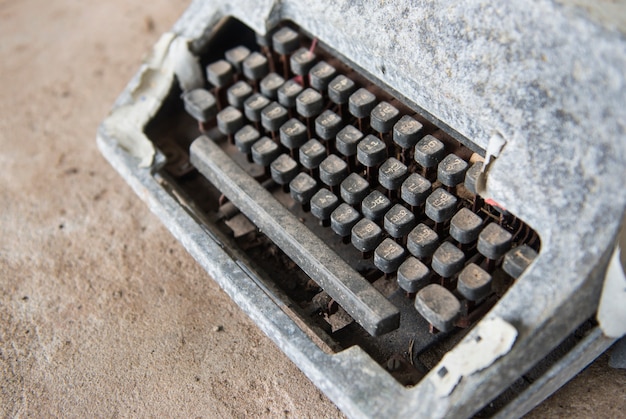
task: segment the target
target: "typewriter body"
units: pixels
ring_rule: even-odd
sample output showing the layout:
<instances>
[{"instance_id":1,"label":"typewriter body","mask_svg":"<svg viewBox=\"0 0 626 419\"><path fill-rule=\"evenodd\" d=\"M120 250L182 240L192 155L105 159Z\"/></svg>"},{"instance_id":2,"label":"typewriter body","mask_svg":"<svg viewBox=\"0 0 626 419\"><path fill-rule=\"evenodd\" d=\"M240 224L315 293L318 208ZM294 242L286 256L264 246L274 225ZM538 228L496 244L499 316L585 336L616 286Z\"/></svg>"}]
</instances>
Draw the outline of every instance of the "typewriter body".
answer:
<instances>
[{"instance_id":1,"label":"typewriter body","mask_svg":"<svg viewBox=\"0 0 626 419\"><path fill-rule=\"evenodd\" d=\"M107 159L201 265L278 346L349 417L464 417L475 415L521 416L556 390L616 341L597 326L596 314L607 270L623 220L626 201L623 186L626 155L624 94L626 59L624 35L579 7L547 1L518 2L236 1L194 1L170 32L164 34L98 131L98 145Z\"/></svg>"}]
</instances>

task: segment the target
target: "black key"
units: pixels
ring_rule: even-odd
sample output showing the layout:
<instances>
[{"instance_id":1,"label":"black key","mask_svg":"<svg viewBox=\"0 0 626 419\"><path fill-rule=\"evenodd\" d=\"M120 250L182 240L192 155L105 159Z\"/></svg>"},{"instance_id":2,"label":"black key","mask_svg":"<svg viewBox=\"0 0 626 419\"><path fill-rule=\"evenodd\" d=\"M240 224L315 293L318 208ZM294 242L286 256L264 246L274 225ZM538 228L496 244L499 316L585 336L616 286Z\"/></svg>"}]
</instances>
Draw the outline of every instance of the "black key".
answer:
<instances>
[{"instance_id":1,"label":"black key","mask_svg":"<svg viewBox=\"0 0 626 419\"><path fill-rule=\"evenodd\" d=\"M225 56L226 60L230 63L237 72L242 72L242 64L245 59L250 55L250 51L247 47L243 46L239 46L225 52Z\"/></svg>"},{"instance_id":2,"label":"black key","mask_svg":"<svg viewBox=\"0 0 626 419\"><path fill-rule=\"evenodd\" d=\"M445 149L443 143L431 135L427 135L416 144L414 152L414 160L423 167L429 168L435 166L445 157Z\"/></svg>"},{"instance_id":3,"label":"black key","mask_svg":"<svg viewBox=\"0 0 626 419\"><path fill-rule=\"evenodd\" d=\"M278 145L273 141L267 137L263 137L255 143L254 143L251 149L252 157L253 161L257 164L263 166L269 166L273 160L277 158L280 153L280 149Z\"/></svg>"},{"instance_id":4,"label":"black key","mask_svg":"<svg viewBox=\"0 0 626 419\"><path fill-rule=\"evenodd\" d=\"M272 44L275 51L282 55L287 55L299 48L300 42L299 36L297 32L292 29L288 27L283 27L273 34L272 39Z\"/></svg>"},{"instance_id":5,"label":"black key","mask_svg":"<svg viewBox=\"0 0 626 419\"><path fill-rule=\"evenodd\" d=\"M331 213L331 229L337 234L342 237L350 236L352 229L361 217L358 211L346 203L342 203Z\"/></svg>"},{"instance_id":6,"label":"black key","mask_svg":"<svg viewBox=\"0 0 626 419\"><path fill-rule=\"evenodd\" d=\"M370 124L373 129L380 133L387 133L391 131L400 117L400 113L397 108L385 101L382 101L372 110L370 115L371 117Z\"/></svg>"},{"instance_id":7,"label":"black key","mask_svg":"<svg viewBox=\"0 0 626 419\"><path fill-rule=\"evenodd\" d=\"M415 257L409 256L399 267L397 273L398 286L408 293L414 293L418 291L429 283L430 273L428 267Z\"/></svg>"},{"instance_id":8,"label":"black key","mask_svg":"<svg viewBox=\"0 0 626 419\"><path fill-rule=\"evenodd\" d=\"M367 90L363 88L360 88L352 94L349 98L349 110L352 115L358 118L363 118L368 117L374 108L376 103L376 97L372 93Z\"/></svg>"},{"instance_id":9,"label":"black key","mask_svg":"<svg viewBox=\"0 0 626 419\"><path fill-rule=\"evenodd\" d=\"M227 93L227 99L229 104L240 109L244 106L245 100L249 98L253 94L253 90L251 86L247 83L243 81L239 81L234 84L228 88Z\"/></svg>"},{"instance_id":10,"label":"black key","mask_svg":"<svg viewBox=\"0 0 626 419\"><path fill-rule=\"evenodd\" d=\"M313 117L319 115L323 108L323 99L320 93L311 88L307 88L297 96L296 101L296 109L299 114L306 118Z\"/></svg>"},{"instance_id":11,"label":"black key","mask_svg":"<svg viewBox=\"0 0 626 419\"><path fill-rule=\"evenodd\" d=\"M337 133L336 138L336 146L337 150L345 156L352 156L357 154L357 145L361 140L363 138L363 134L358 129L351 125L347 125Z\"/></svg>"},{"instance_id":12,"label":"black key","mask_svg":"<svg viewBox=\"0 0 626 419\"><path fill-rule=\"evenodd\" d=\"M415 303L415 307L420 314L431 324L437 329L443 332L448 332L454 329L454 325L461 313L461 306L459 301L450 291L438 284L430 284L419 291L416 296Z\"/></svg>"},{"instance_id":13,"label":"black key","mask_svg":"<svg viewBox=\"0 0 626 419\"><path fill-rule=\"evenodd\" d=\"M296 119L292 118L283 124L280 128L280 140L282 144L290 150L299 148L307 141L308 137L307 128L303 123Z\"/></svg>"},{"instance_id":14,"label":"black key","mask_svg":"<svg viewBox=\"0 0 626 419\"><path fill-rule=\"evenodd\" d=\"M298 166L295 160L286 154L282 154L272 162L270 166L271 177L277 184L281 185L285 185L292 181L298 173Z\"/></svg>"},{"instance_id":15,"label":"black key","mask_svg":"<svg viewBox=\"0 0 626 419\"><path fill-rule=\"evenodd\" d=\"M454 239L460 243L465 244L472 242L478 237L483 220L477 215L468 209L466 208L462 208L452 217L450 227L450 234Z\"/></svg>"},{"instance_id":16,"label":"black key","mask_svg":"<svg viewBox=\"0 0 626 419\"><path fill-rule=\"evenodd\" d=\"M310 84L312 87L320 92L326 92L329 82L335 77L336 73L336 69L325 61L321 61L311 68L309 74L310 80Z\"/></svg>"},{"instance_id":17,"label":"black key","mask_svg":"<svg viewBox=\"0 0 626 419\"><path fill-rule=\"evenodd\" d=\"M266 76L269 71L269 67L267 58L263 55L258 52L253 52L242 62L242 69L245 77L251 80L259 80Z\"/></svg>"},{"instance_id":18,"label":"black key","mask_svg":"<svg viewBox=\"0 0 626 419\"><path fill-rule=\"evenodd\" d=\"M258 93L254 93L249 98L244 101L244 112L246 116L250 121L257 122L261 122L261 113L264 108L270 104L270 100L264 96Z\"/></svg>"},{"instance_id":19,"label":"black key","mask_svg":"<svg viewBox=\"0 0 626 419\"><path fill-rule=\"evenodd\" d=\"M183 94L183 98L185 110L193 117L197 120L202 122L206 122L213 118L217 113L217 106L215 98L211 93L204 89L194 89Z\"/></svg>"},{"instance_id":20,"label":"black key","mask_svg":"<svg viewBox=\"0 0 626 419\"><path fill-rule=\"evenodd\" d=\"M315 193L311 199L310 203L311 207L311 213L317 218L323 221L329 219L332 212L339 206L340 202L336 195L335 196L332 192L325 188L321 188L318 192Z\"/></svg>"},{"instance_id":21,"label":"black key","mask_svg":"<svg viewBox=\"0 0 626 419\"><path fill-rule=\"evenodd\" d=\"M259 85L261 93L267 97L273 100L277 100L278 94L278 90L285 82L284 78L276 73L272 72L266 76L261 80Z\"/></svg>"},{"instance_id":22,"label":"black key","mask_svg":"<svg viewBox=\"0 0 626 419\"><path fill-rule=\"evenodd\" d=\"M416 145L419 139L423 126L420 122L409 116L405 115L393 126L393 138L394 142L404 149L408 149Z\"/></svg>"},{"instance_id":23,"label":"black key","mask_svg":"<svg viewBox=\"0 0 626 419\"><path fill-rule=\"evenodd\" d=\"M400 188L408 173L408 168L402 163L394 157L390 157L380 166L378 179L380 184L385 188L389 190L396 190Z\"/></svg>"},{"instance_id":24,"label":"black key","mask_svg":"<svg viewBox=\"0 0 626 419\"><path fill-rule=\"evenodd\" d=\"M334 112L330 110L326 110L316 118L315 123L315 129L318 136L322 139L327 141L335 138L338 132L341 128L343 124L341 117Z\"/></svg>"},{"instance_id":25,"label":"black key","mask_svg":"<svg viewBox=\"0 0 626 419\"><path fill-rule=\"evenodd\" d=\"M359 142L357 146L357 158L359 162L368 167L373 167L383 162L387 157L387 148L385 143L373 135L369 135Z\"/></svg>"},{"instance_id":26,"label":"black key","mask_svg":"<svg viewBox=\"0 0 626 419\"><path fill-rule=\"evenodd\" d=\"M410 205L415 206L419 206L425 202L431 190L431 182L419 174L413 173L402 183L401 190L401 198Z\"/></svg>"},{"instance_id":27,"label":"black key","mask_svg":"<svg viewBox=\"0 0 626 419\"><path fill-rule=\"evenodd\" d=\"M453 187L463 182L468 165L464 160L454 154L449 154L438 164L438 179L445 186Z\"/></svg>"},{"instance_id":28,"label":"black key","mask_svg":"<svg viewBox=\"0 0 626 419\"><path fill-rule=\"evenodd\" d=\"M233 78L233 69L230 63L225 60L219 60L215 62L208 65L206 69L208 82L217 87L223 87L228 84L232 82Z\"/></svg>"},{"instance_id":29,"label":"black key","mask_svg":"<svg viewBox=\"0 0 626 419\"><path fill-rule=\"evenodd\" d=\"M286 109L276 102L273 102L263 109L261 113L261 122L263 127L267 130L273 132L278 131L283 124L286 123L289 118L288 112Z\"/></svg>"},{"instance_id":30,"label":"black key","mask_svg":"<svg viewBox=\"0 0 626 419\"><path fill-rule=\"evenodd\" d=\"M391 201L387 197L377 190L374 190L362 200L362 212L365 217L371 220L377 220L381 218L388 211L391 206Z\"/></svg>"},{"instance_id":31,"label":"black key","mask_svg":"<svg viewBox=\"0 0 626 419\"><path fill-rule=\"evenodd\" d=\"M301 172L290 182L290 193L293 199L297 202L301 204L308 204L311 198L317 190L317 182L312 177L305 173Z\"/></svg>"},{"instance_id":32,"label":"black key","mask_svg":"<svg viewBox=\"0 0 626 419\"><path fill-rule=\"evenodd\" d=\"M253 144L259 140L260 136L259 132L255 128L250 125L246 125L235 133L234 140L236 145L240 152L247 154L250 154Z\"/></svg>"},{"instance_id":33,"label":"black key","mask_svg":"<svg viewBox=\"0 0 626 419\"><path fill-rule=\"evenodd\" d=\"M370 220L364 218L357 222L353 228L351 234L351 241L356 249L362 252L368 252L374 250L382 240L382 229L377 224Z\"/></svg>"},{"instance_id":34,"label":"black key","mask_svg":"<svg viewBox=\"0 0 626 419\"><path fill-rule=\"evenodd\" d=\"M479 252L486 257L493 260L497 259L506 253L510 249L512 237L511 233L510 233L495 223L490 223L480 232L477 247Z\"/></svg>"},{"instance_id":35,"label":"black key","mask_svg":"<svg viewBox=\"0 0 626 419\"><path fill-rule=\"evenodd\" d=\"M335 186L340 184L348 175L348 167L346 162L334 154L331 154L322 161L319 166L319 176L321 181L328 186Z\"/></svg>"},{"instance_id":36,"label":"black key","mask_svg":"<svg viewBox=\"0 0 626 419\"><path fill-rule=\"evenodd\" d=\"M464 253L450 242L443 242L434 253L431 264L433 270L443 277L447 278L451 277L462 269L465 261L465 257Z\"/></svg>"},{"instance_id":37,"label":"black key","mask_svg":"<svg viewBox=\"0 0 626 419\"><path fill-rule=\"evenodd\" d=\"M436 232L429 227L422 223L420 223L410 232L407 238L407 247L410 253L417 257L424 258L431 256L437 248L439 238Z\"/></svg>"},{"instance_id":38,"label":"black key","mask_svg":"<svg viewBox=\"0 0 626 419\"><path fill-rule=\"evenodd\" d=\"M315 139L311 139L301 146L299 150L299 158L300 162L305 168L310 169L316 169L326 156L326 149L319 141Z\"/></svg>"},{"instance_id":39,"label":"black key","mask_svg":"<svg viewBox=\"0 0 626 419\"><path fill-rule=\"evenodd\" d=\"M244 118L242 114L239 110L232 106L228 106L217 114L217 122L218 128L222 133L226 135L230 135L235 133L244 126Z\"/></svg>"},{"instance_id":40,"label":"black key","mask_svg":"<svg viewBox=\"0 0 626 419\"><path fill-rule=\"evenodd\" d=\"M537 256L537 251L526 245L521 245L507 252L504 258L503 265L503 270L514 278L517 279L534 260Z\"/></svg>"},{"instance_id":41,"label":"black key","mask_svg":"<svg viewBox=\"0 0 626 419\"><path fill-rule=\"evenodd\" d=\"M374 263L376 267L384 273L390 273L395 272L406 257L406 252L404 248L393 240L389 238L385 238L376 248L374 254Z\"/></svg>"},{"instance_id":42,"label":"black key","mask_svg":"<svg viewBox=\"0 0 626 419\"><path fill-rule=\"evenodd\" d=\"M464 185L467 190L474 194L478 194L476 189L478 178L483 166L483 162L476 162L468 169L465 175Z\"/></svg>"},{"instance_id":43,"label":"black key","mask_svg":"<svg viewBox=\"0 0 626 419\"><path fill-rule=\"evenodd\" d=\"M278 100L280 104L288 108L292 108L296 106L296 99L299 94L303 91L303 87L293 79L287 81L278 89L277 94Z\"/></svg>"},{"instance_id":44,"label":"black key","mask_svg":"<svg viewBox=\"0 0 626 419\"><path fill-rule=\"evenodd\" d=\"M341 198L350 205L360 205L369 192L369 183L363 178L356 173L352 173L341 183L340 190Z\"/></svg>"},{"instance_id":45,"label":"black key","mask_svg":"<svg viewBox=\"0 0 626 419\"><path fill-rule=\"evenodd\" d=\"M412 230L415 225L415 216L410 211L400 204L396 204L384 215L384 228L393 238L400 238L408 234Z\"/></svg>"},{"instance_id":46,"label":"black key","mask_svg":"<svg viewBox=\"0 0 626 419\"><path fill-rule=\"evenodd\" d=\"M330 100L336 104L342 105L348 103L349 98L356 88L355 83L350 79L343 75L338 75L329 83L328 88L328 93Z\"/></svg>"},{"instance_id":47,"label":"black key","mask_svg":"<svg viewBox=\"0 0 626 419\"><path fill-rule=\"evenodd\" d=\"M453 195L441 188L438 188L428 196L426 201L425 212L429 218L438 223L447 221L455 214L457 202L457 198Z\"/></svg>"},{"instance_id":48,"label":"black key","mask_svg":"<svg viewBox=\"0 0 626 419\"><path fill-rule=\"evenodd\" d=\"M471 301L477 301L482 299L491 293L492 285L492 276L474 263L470 263L460 272L458 279L457 289L462 296Z\"/></svg>"},{"instance_id":49,"label":"black key","mask_svg":"<svg viewBox=\"0 0 626 419\"><path fill-rule=\"evenodd\" d=\"M294 74L302 76L306 76L310 70L313 66L316 60L316 55L308 49L303 47L304 48L300 48L293 53L290 58L290 63L291 69Z\"/></svg>"}]
</instances>

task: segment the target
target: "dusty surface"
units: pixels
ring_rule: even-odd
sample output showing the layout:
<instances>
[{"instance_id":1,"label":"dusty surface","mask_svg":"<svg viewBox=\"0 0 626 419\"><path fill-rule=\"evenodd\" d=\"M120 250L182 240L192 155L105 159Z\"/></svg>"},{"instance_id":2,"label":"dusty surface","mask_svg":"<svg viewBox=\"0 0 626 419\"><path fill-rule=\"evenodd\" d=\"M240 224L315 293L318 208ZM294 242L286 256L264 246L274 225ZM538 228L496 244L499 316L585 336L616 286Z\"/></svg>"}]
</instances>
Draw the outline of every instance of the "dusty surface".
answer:
<instances>
[{"instance_id":1,"label":"dusty surface","mask_svg":"<svg viewBox=\"0 0 626 419\"><path fill-rule=\"evenodd\" d=\"M339 417L340 413L203 272L98 153L95 143L95 129L139 64L140 58L186 7L185 0L78 2L68 1L0 0L0 247L0 416L35 416L292 417ZM607 357L603 357L534 412L532 416L617 417L626 412L626 373L607 368Z\"/></svg>"}]
</instances>

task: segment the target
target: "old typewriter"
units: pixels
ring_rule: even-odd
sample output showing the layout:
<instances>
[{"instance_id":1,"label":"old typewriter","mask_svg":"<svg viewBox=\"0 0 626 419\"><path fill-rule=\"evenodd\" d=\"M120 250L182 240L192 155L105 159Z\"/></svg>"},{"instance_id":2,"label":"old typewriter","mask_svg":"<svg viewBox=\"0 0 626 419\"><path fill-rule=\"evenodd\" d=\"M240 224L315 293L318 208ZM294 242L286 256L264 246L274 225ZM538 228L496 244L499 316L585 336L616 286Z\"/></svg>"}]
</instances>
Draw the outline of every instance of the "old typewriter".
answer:
<instances>
[{"instance_id":1,"label":"old typewriter","mask_svg":"<svg viewBox=\"0 0 626 419\"><path fill-rule=\"evenodd\" d=\"M104 155L194 257L291 360L350 417L411 417L518 416L526 413L614 343L597 324L598 303L624 212L624 145L623 66L626 57L623 39L569 8L548 2L437 2L262 2L257 1L195 1L170 32L164 34L98 131L98 143Z\"/></svg>"}]
</instances>

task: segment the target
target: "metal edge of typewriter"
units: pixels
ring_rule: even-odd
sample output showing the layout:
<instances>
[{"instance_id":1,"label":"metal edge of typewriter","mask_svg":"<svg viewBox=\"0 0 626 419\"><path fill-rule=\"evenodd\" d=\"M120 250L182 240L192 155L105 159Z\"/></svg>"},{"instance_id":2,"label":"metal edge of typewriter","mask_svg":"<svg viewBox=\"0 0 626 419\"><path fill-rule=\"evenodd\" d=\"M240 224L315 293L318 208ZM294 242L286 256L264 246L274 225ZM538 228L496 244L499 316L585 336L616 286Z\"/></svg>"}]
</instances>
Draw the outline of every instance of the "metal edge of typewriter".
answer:
<instances>
[{"instance_id":1,"label":"metal edge of typewriter","mask_svg":"<svg viewBox=\"0 0 626 419\"><path fill-rule=\"evenodd\" d=\"M550 2L440 2L416 1L410 9L393 2L364 1L346 2L255 1L247 0L224 2L195 0L175 25L172 32L202 45L222 16L234 16L261 34L283 19L291 19L334 51L348 63L354 63L377 83L383 78L393 94L445 124L462 139L470 138L484 150L495 135L506 141L498 157L488 168L485 193L527 222L542 237L542 250L533 264L477 326L497 317L514 326L518 334L512 349L486 367L465 376L443 397L434 369L416 387L405 389L357 347L331 356L319 349L237 264L156 182L149 168L140 168L137 160L119 147L112 119L105 120L98 131L98 144L103 154L176 237L228 294L331 400L351 417L389 416L464 417L474 414L538 361L586 319L595 313L607 264L624 211L626 197L623 192L626 144L624 140L626 44L623 34L588 17L581 8ZM132 106L138 99L130 90L141 76L141 69L114 106ZM143 126L139 120L135 127L123 127L141 133Z\"/></svg>"}]
</instances>

